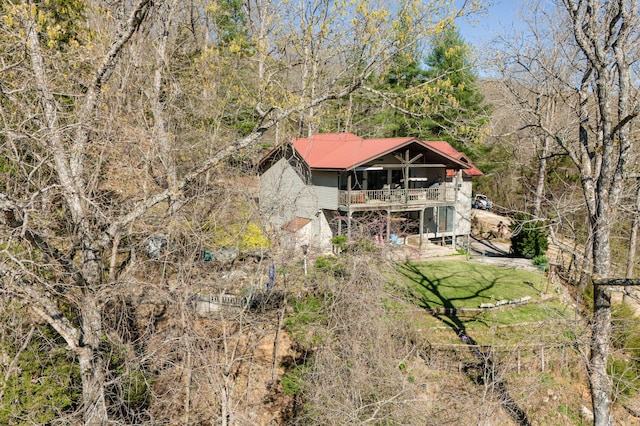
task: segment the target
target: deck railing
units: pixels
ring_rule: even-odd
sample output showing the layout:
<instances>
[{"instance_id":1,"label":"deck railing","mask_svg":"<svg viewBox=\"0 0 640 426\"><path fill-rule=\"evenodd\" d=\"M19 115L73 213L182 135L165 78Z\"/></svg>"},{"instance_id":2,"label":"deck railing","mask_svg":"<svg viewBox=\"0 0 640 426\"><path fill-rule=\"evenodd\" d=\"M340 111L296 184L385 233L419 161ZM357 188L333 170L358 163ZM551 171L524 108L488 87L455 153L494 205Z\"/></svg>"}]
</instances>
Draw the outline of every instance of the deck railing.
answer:
<instances>
[{"instance_id":1,"label":"deck railing","mask_svg":"<svg viewBox=\"0 0 640 426\"><path fill-rule=\"evenodd\" d=\"M438 188L406 189L357 190L345 191L340 191L339 196L339 205L344 206L348 205L355 206L360 206L386 204L392 205L413 204L425 204L429 201L443 202L448 201L455 201L455 195L453 190L440 187Z\"/></svg>"}]
</instances>

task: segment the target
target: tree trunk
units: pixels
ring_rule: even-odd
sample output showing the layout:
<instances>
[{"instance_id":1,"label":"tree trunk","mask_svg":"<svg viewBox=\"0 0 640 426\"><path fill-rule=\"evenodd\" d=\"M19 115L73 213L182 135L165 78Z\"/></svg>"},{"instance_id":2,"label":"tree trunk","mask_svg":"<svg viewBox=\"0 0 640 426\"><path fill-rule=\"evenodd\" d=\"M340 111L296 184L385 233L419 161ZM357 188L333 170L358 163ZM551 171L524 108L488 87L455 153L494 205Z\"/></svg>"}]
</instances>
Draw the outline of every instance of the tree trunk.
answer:
<instances>
[{"instance_id":1,"label":"tree trunk","mask_svg":"<svg viewBox=\"0 0 640 426\"><path fill-rule=\"evenodd\" d=\"M221 388L221 426L230 426L230 420L229 403L229 398L228 391L226 383L226 376L225 381L222 385Z\"/></svg>"},{"instance_id":2,"label":"tree trunk","mask_svg":"<svg viewBox=\"0 0 640 426\"><path fill-rule=\"evenodd\" d=\"M162 99L165 67L169 62L167 55L167 46L172 25L173 13L175 7L174 2L167 2L163 15L159 20L161 35L157 43L153 82L150 101L153 114L155 136L159 145L160 157L165 169L165 175L166 183L169 188L175 188L178 178L177 170L169 134L164 116L166 108Z\"/></svg>"},{"instance_id":3,"label":"tree trunk","mask_svg":"<svg viewBox=\"0 0 640 426\"><path fill-rule=\"evenodd\" d=\"M592 329L590 364L590 382L595 426L605 426L613 424L610 412L611 401L612 383L607 371L607 360L609 352L609 344L611 333L611 305L610 296L606 292L606 286L600 285L594 285L594 309ZM593 232L593 273L597 278L608 277L610 273L610 239L611 217L609 209L609 193L598 181L597 193L598 201L595 215L591 217L591 228Z\"/></svg>"},{"instance_id":4,"label":"tree trunk","mask_svg":"<svg viewBox=\"0 0 640 426\"><path fill-rule=\"evenodd\" d=\"M85 297L81 306L82 328L82 341L77 353L81 373L83 393L83 416L85 425L104 425L108 420L105 397L105 391L106 369L104 357L100 353L100 344L102 337L102 317L100 307L95 297L92 295Z\"/></svg>"},{"instance_id":5,"label":"tree trunk","mask_svg":"<svg viewBox=\"0 0 640 426\"><path fill-rule=\"evenodd\" d=\"M542 144L539 163L534 204L534 213L535 217L540 217L541 211L542 200L544 196L547 164L547 157L548 157L552 139L549 134L542 135ZM557 106L556 101L553 96L548 96L549 99L544 108L543 117L546 125L553 122L556 114Z\"/></svg>"},{"instance_id":6,"label":"tree trunk","mask_svg":"<svg viewBox=\"0 0 640 426\"><path fill-rule=\"evenodd\" d=\"M541 209L542 199L544 195L546 174L547 163L547 159L549 148L549 143L550 137L545 135L542 142L542 148L539 161L538 170L538 174L535 194L534 205L534 214L536 218L540 217L541 213Z\"/></svg>"},{"instance_id":7,"label":"tree trunk","mask_svg":"<svg viewBox=\"0 0 640 426\"><path fill-rule=\"evenodd\" d=\"M637 240L638 232L640 225L640 179L636 177L637 181L636 203L634 211L629 241L629 251L627 259L626 278L632 278L633 276L636 257Z\"/></svg>"},{"instance_id":8,"label":"tree trunk","mask_svg":"<svg viewBox=\"0 0 640 426\"><path fill-rule=\"evenodd\" d=\"M589 374L595 426L606 426L612 424L612 420L610 415L611 395L611 381L607 371L607 363L609 340L611 329L611 324L610 297L605 290L605 286L594 286L594 307Z\"/></svg>"},{"instance_id":9,"label":"tree trunk","mask_svg":"<svg viewBox=\"0 0 640 426\"><path fill-rule=\"evenodd\" d=\"M78 351L78 359L82 377L83 413L83 420L85 425L93 426L106 424L107 420L107 414L104 389L105 379L105 375L104 362L100 356L96 356L95 352L92 348L85 346Z\"/></svg>"}]
</instances>

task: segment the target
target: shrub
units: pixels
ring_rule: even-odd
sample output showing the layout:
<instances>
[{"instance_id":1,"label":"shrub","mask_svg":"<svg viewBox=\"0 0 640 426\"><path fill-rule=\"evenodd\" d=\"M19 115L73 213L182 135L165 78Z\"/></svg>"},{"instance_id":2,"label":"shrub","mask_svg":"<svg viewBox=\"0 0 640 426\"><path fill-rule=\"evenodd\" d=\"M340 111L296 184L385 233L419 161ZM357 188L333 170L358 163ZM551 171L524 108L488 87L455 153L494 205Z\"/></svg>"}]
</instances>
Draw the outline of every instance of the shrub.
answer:
<instances>
[{"instance_id":1,"label":"shrub","mask_svg":"<svg viewBox=\"0 0 640 426\"><path fill-rule=\"evenodd\" d=\"M343 277L347 275L346 267L343 260L333 255L324 255L317 258L314 264L315 269L328 274L331 274L336 277Z\"/></svg>"},{"instance_id":2,"label":"shrub","mask_svg":"<svg viewBox=\"0 0 640 426\"><path fill-rule=\"evenodd\" d=\"M252 221L247 223L236 223L220 227L214 228L212 232L212 245L219 247L237 247L242 250L257 248L266 248L270 247L270 243L268 239L257 224Z\"/></svg>"},{"instance_id":3,"label":"shrub","mask_svg":"<svg viewBox=\"0 0 640 426\"><path fill-rule=\"evenodd\" d=\"M284 374L281 380L281 384L283 392L284 393L291 396L294 396L302 393L304 381L304 375L308 367L304 364L302 365L296 366L290 371Z\"/></svg>"},{"instance_id":4,"label":"shrub","mask_svg":"<svg viewBox=\"0 0 640 426\"><path fill-rule=\"evenodd\" d=\"M608 362L608 371L614 384L614 388L619 392L619 396L628 397L632 397L636 395L640 386L640 364L637 359L640 354L640 324L640 318L636 317L634 310L628 304L619 304L612 307L612 344L615 349L626 351L626 355L619 355L611 357Z\"/></svg>"},{"instance_id":5,"label":"shrub","mask_svg":"<svg viewBox=\"0 0 640 426\"><path fill-rule=\"evenodd\" d=\"M81 380L79 368L66 348L63 340L47 325L38 325L30 340L26 341L26 345L20 350L20 340L28 333L21 323L16 329L8 331L4 341L0 343L0 353L12 358L17 356L16 368L11 374L3 375L0 385L4 390L3 399L4 404L0 404L0 425L49 424L61 415L70 414L77 409L77 403L81 395ZM2 318L5 322L8 318Z\"/></svg>"},{"instance_id":6,"label":"shrub","mask_svg":"<svg viewBox=\"0 0 640 426\"><path fill-rule=\"evenodd\" d=\"M512 233L511 242L511 246L512 254L529 259L533 259L537 257L543 257L548 248L548 241L546 233L543 231L541 222L532 219L530 215L520 213L515 218L510 227Z\"/></svg>"},{"instance_id":7,"label":"shrub","mask_svg":"<svg viewBox=\"0 0 640 426\"><path fill-rule=\"evenodd\" d=\"M629 398L635 396L637 393L640 382L638 375L639 374L637 362L632 360L612 358L608 360L607 368L615 389L618 394L617 397Z\"/></svg>"},{"instance_id":8,"label":"shrub","mask_svg":"<svg viewBox=\"0 0 640 426\"><path fill-rule=\"evenodd\" d=\"M549 264L548 263L548 259L544 256L537 256L533 258L533 264L537 266L541 266Z\"/></svg>"},{"instance_id":9,"label":"shrub","mask_svg":"<svg viewBox=\"0 0 640 426\"><path fill-rule=\"evenodd\" d=\"M339 235L337 236L332 238L331 241L335 248L336 248L340 251L345 250L348 246L347 241L347 237L344 235Z\"/></svg>"},{"instance_id":10,"label":"shrub","mask_svg":"<svg viewBox=\"0 0 640 426\"><path fill-rule=\"evenodd\" d=\"M623 349L630 352L634 359L640 359L640 319L636 315L633 308L626 304L613 305L612 312L612 345L617 349Z\"/></svg>"},{"instance_id":11,"label":"shrub","mask_svg":"<svg viewBox=\"0 0 640 426\"><path fill-rule=\"evenodd\" d=\"M285 319L284 324L285 328L294 341L304 350L310 350L323 341L324 337L322 330L326 322L326 313L324 310L326 298L330 296L326 294L320 297L309 295L301 299L293 299L291 302L293 309L292 314Z\"/></svg>"}]
</instances>

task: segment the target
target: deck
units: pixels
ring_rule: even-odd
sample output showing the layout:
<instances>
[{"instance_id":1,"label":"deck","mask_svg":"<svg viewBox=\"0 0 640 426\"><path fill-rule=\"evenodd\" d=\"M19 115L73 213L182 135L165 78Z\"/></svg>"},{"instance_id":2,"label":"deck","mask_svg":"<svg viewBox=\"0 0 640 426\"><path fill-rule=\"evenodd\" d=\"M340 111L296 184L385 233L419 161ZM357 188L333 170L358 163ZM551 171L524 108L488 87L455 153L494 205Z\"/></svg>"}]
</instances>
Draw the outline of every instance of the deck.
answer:
<instances>
[{"instance_id":1,"label":"deck","mask_svg":"<svg viewBox=\"0 0 640 426\"><path fill-rule=\"evenodd\" d=\"M362 210L369 209L390 208L395 210L414 209L424 207L442 205L455 203L455 193L453 189L444 187L438 188L410 189L353 190L339 192L339 206L342 208Z\"/></svg>"}]
</instances>

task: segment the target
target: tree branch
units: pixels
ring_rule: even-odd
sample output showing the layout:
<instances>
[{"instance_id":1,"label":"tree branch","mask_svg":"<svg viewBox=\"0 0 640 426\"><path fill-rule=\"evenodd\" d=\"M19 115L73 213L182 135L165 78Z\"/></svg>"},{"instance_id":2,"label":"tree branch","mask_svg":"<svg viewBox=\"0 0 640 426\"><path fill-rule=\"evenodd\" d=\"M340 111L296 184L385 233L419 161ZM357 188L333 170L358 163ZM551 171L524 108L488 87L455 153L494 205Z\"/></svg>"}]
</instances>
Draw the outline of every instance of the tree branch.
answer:
<instances>
[{"instance_id":1,"label":"tree branch","mask_svg":"<svg viewBox=\"0 0 640 426\"><path fill-rule=\"evenodd\" d=\"M103 85L108 81L117 63L118 57L126 44L137 31L148 13L149 8L152 4L151 0L139 0L137 4L133 7L123 28L112 43L100 66L96 71L93 80L90 84L80 116L80 125L75 140L75 147L71 154L70 164L73 176L78 179L82 171L82 164L85 153L84 146L88 142L89 134L86 122L95 110L99 98L101 94Z\"/></svg>"},{"instance_id":2,"label":"tree branch","mask_svg":"<svg viewBox=\"0 0 640 426\"><path fill-rule=\"evenodd\" d=\"M169 188L139 203L132 208L129 213L113 220L111 225L103 235L100 242L104 247L115 237L118 232L142 216L152 207L171 198L181 196L187 185L234 153L249 146L256 141L268 130L283 120L292 115L318 105L328 100L341 98L361 87L361 81L359 80L337 93L330 93L298 106L283 110L279 110L268 120L260 122L251 134L231 144L218 152L186 175L177 183L175 188Z\"/></svg>"},{"instance_id":3,"label":"tree branch","mask_svg":"<svg viewBox=\"0 0 640 426\"><path fill-rule=\"evenodd\" d=\"M594 285L603 286L617 286L621 287L640 286L640 279L622 278L595 278L591 281Z\"/></svg>"},{"instance_id":4,"label":"tree branch","mask_svg":"<svg viewBox=\"0 0 640 426\"><path fill-rule=\"evenodd\" d=\"M75 351L80 348L80 331L75 327L71 323L58 308L45 291L39 288L37 284L31 282L24 278L22 274L4 265L0 265L0 277L4 278L0 287L0 292L9 293L30 302L29 307L39 316L55 329L65 340L70 348ZM10 285L11 290L8 287L5 280L16 283L16 285Z\"/></svg>"},{"instance_id":5,"label":"tree branch","mask_svg":"<svg viewBox=\"0 0 640 426\"><path fill-rule=\"evenodd\" d=\"M22 231L21 235L27 241L36 249L40 250L45 253L48 257L58 262L64 269L67 273L71 274L76 284L81 285L86 284L82 275L75 267L69 258L55 247L51 246L41 235L26 227ZM5 219L10 229L17 229L25 226L23 219L24 215L22 206L6 194L0 193L0 208L4 213Z\"/></svg>"}]
</instances>

